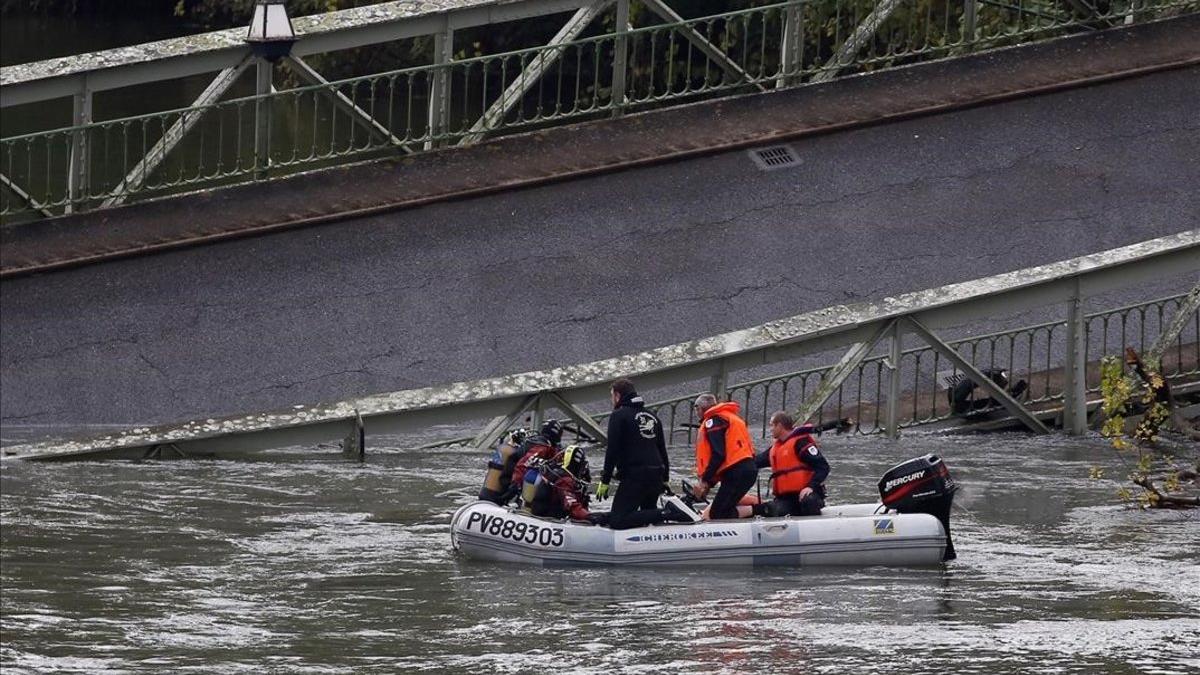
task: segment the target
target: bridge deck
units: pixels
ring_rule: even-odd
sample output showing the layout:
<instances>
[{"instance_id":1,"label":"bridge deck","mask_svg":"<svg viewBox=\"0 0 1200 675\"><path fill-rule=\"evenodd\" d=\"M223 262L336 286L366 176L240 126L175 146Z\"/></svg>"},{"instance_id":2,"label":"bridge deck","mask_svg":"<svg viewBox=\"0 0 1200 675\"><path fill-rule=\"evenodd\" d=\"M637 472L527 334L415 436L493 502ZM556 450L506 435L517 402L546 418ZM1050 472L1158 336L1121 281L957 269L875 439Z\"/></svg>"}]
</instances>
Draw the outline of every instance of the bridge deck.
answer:
<instances>
[{"instance_id":1,"label":"bridge deck","mask_svg":"<svg viewBox=\"0 0 1200 675\"><path fill-rule=\"evenodd\" d=\"M0 278L97 261L322 223L674 159L937 112L1159 70L1200 63L1200 41L1184 38L1200 34L1200 16L1183 18L1061 39L1041 44L930 63L766 95L730 99L497 139L478 146L336 169L276 181L168 199L6 228L0 235Z\"/></svg>"}]
</instances>

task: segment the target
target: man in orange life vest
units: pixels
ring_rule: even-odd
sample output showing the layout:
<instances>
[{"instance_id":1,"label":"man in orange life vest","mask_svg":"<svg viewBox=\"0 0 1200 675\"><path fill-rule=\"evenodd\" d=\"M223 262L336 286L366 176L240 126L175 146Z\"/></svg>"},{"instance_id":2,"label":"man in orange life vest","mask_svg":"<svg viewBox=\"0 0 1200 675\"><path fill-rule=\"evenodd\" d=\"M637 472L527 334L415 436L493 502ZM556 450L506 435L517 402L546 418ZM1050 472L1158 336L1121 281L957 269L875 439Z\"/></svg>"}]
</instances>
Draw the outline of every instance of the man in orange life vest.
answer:
<instances>
[{"instance_id":1,"label":"man in orange life vest","mask_svg":"<svg viewBox=\"0 0 1200 675\"><path fill-rule=\"evenodd\" d=\"M807 424L797 428L791 415L781 410L770 417L771 433L775 441L770 449L755 456L756 468L771 467L770 485L774 499L768 502L757 504L746 514L744 506L739 509L744 517L752 515L773 517L790 515L795 516L808 516L819 515L824 505L825 493L824 482L830 471L828 463L821 453L813 435L815 428Z\"/></svg>"},{"instance_id":2,"label":"man in orange life vest","mask_svg":"<svg viewBox=\"0 0 1200 675\"><path fill-rule=\"evenodd\" d=\"M719 483L720 487L706 514L706 519L729 519L738 517L737 504L757 480L757 470L754 459L754 448L745 421L739 417L740 405L731 401L719 403L712 394L703 394L696 399L695 408L700 420L696 446L696 472L700 480L694 488L694 497L704 499L711 487Z\"/></svg>"}]
</instances>

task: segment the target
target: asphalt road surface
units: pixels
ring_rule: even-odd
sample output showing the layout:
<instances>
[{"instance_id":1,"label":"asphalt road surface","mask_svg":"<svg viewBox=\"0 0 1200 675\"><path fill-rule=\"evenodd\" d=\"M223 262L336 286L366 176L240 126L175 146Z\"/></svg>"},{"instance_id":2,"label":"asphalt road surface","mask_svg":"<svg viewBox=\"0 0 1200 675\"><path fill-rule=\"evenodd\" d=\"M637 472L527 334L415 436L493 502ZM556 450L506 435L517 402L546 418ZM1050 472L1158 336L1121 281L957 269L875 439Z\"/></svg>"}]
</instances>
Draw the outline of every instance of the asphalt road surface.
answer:
<instances>
[{"instance_id":1,"label":"asphalt road surface","mask_svg":"<svg viewBox=\"0 0 1200 675\"><path fill-rule=\"evenodd\" d=\"M0 417L6 438L89 425L148 424L274 408L592 360L734 329L833 304L881 297L1073 257L1200 226L1200 67L799 141L799 165L766 173L739 152L201 248L6 281L0 287Z\"/></svg>"}]
</instances>

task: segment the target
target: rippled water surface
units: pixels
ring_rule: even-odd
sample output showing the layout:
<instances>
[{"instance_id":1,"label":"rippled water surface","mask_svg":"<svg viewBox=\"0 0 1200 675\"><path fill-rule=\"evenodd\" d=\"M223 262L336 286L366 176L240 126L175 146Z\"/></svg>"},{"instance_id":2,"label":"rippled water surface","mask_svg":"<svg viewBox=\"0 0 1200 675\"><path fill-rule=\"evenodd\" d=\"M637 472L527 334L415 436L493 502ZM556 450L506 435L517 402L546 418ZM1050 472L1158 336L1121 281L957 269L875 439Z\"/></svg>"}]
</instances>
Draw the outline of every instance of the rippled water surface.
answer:
<instances>
[{"instance_id":1,"label":"rippled water surface","mask_svg":"<svg viewBox=\"0 0 1200 675\"><path fill-rule=\"evenodd\" d=\"M959 559L942 569L543 569L462 561L449 550L448 516L476 490L486 461L481 456L379 447L362 466L329 453L276 453L248 461L171 461L138 463L0 464L0 510L2 606L0 665L12 672L550 672L861 672L1198 673L1200 663L1200 513L1138 512L1115 504L1116 482L1088 480L1088 468L1099 465L1121 474L1111 451L1098 439L1044 439L1008 435L977 438L909 437L896 445L879 439L827 438L833 501L871 501L877 476L901 459L934 450L944 456L961 485L954 522ZM687 467L686 449L676 449L676 466Z\"/></svg>"}]
</instances>

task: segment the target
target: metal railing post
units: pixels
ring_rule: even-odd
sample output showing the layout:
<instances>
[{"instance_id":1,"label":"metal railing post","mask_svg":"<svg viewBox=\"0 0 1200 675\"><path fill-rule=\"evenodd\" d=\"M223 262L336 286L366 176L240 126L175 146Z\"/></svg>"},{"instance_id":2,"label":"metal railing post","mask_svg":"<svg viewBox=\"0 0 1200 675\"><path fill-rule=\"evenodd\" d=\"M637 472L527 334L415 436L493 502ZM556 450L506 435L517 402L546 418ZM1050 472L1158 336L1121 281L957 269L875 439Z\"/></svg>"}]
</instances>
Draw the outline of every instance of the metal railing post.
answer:
<instances>
[{"instance_id":1,"label":"metal railing post","mask_svg":"<svg viewBox=\"0 0 1200 675\"><path fill-rule=\"evenodd\" d=\"M68 182L68 202L65 209L68 214L81 206L81 202L87 198L90 186L87 130L82 128L92 122L92 93L85 78L80 92L73 97L73 125L76 129L72 135Z\"/></svg>"},{"instance_id":2,"label":"metal railing post","mask_svg":"<svg viewBox=\"0 0 1200 675\"><path fill-rule=\"evenodd\" d=\"M710 391L719 401L725 400L728 392L728 366L726 360L720 360L717 365L718 370L713 374L710 380Z\"/></svg>"},{"instance_id":3,"label":"metal railing post","mask_svg":"<svg viewBox=\"0 0 1200 675\"><path fill-rule=\"evenodd\" d=\"M616 37L614 45L612 95L613 117L622 114L626 99L626 80L629 20L629 0L617 0L615 24Z\"/></svg>"},{"instance_id":4,"label":"metal railing post","mask_svg":"<svg viewBox=\"0 0 1200 675\"><path fill-rule=\"evenodd\" d=\"M784 25L781 43L780 64L780 75L776 81L776 88L783 88L788 86L790 79L797 75L801 65L799 56L803 45L802 15L800 5L790 5L784 11Z\"/></svg>"},{"instance_id":5,"label":"metal railing post","mask_svg":"<svg viewBox=\"0 0 1200 675\"><path fill-rule=\"evenodd\" d=\"M255 101L255 178L264 178L268 169L270 161L270 143L271 99L273 63L265 59L259 58L256 65L256 91L257 97Z\"/></svg>"},{"instance_id":6,"label":"metal railing post","mask_svg":"<svg viewBox=\"0 0 1200 675\"><path fill-rule=\"evenodd\" d=\"M1083 435L1087 430L1086 369L1087 365L1085 360L1087 332L1085 315L1079 293L1078 279L1075 280L1075 295L1068 303L1066 358L1064 366L1064 395L1063 428L1072 435Z\"/></svg>"},{"instance_id":7,"label":"metal railing post","mask_svg":"<svg viewBox=\"0 0 1200 675\"><path fill-rule=\"evenodd\" d=\"M968 45L973 45L977 38L977 18L978 0L963 0L964 4L963 13L963 42Z\"/></svg>"},{"instance_id":8,"label":"metal railing post","mask_svg":"<svg viewBox=\"0 0 1200 675\"><path fill-rule=\"evenodd\" d=\"M428 118L428 138L424 147L428 150L437 146L441 136L447 133L449 125L448 115L449 109L449 75L448 68L453 56L453 30L448 27L434 34L434 70L431 76Z\"/></svg>"},{"instance_id":9,"label":"metal railing post","mask_svg":"<svg viewBox=\"0 0 1200 675\"><path fill-rule=\"evenodd\" d=\"M889 354L885 362L888 372L888 389L885 416L885 433L889 439L897 439L900 434L898 419L898 413L900 393L900 363L902 356L902 334L900 322L896 322L890 337Z\"/></svg>"},{"instance_id":10,"label":"metal railing post","mask_svg":"<svg viewBox=\"0 0 1200 675\"><path fill-rule=\"evenodd\" d=\"M534 430L540 430L545 417L545 410L546 408L544 398L540 392L535 399L532 411L532 423L531 428Z\"/></svg>"}]
</instances>

